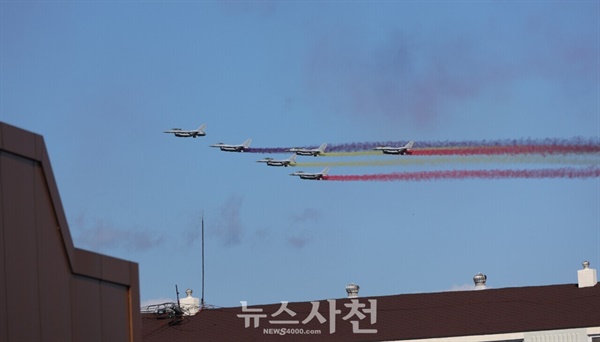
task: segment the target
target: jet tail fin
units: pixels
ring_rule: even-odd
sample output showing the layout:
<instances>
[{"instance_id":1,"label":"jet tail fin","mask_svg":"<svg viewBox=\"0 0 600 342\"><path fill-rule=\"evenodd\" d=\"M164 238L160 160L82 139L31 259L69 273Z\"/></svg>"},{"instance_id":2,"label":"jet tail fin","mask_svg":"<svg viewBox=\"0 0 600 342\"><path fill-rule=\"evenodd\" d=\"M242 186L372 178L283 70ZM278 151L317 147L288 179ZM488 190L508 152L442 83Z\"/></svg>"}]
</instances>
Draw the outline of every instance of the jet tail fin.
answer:
<instances>
[{"instance_id":1,"label":"jet tail fin","mask_svg":"<svg viewBox=\"0 0 600 342\"><path fill-rule=\"evenodd\" d=\"M321 173L323 176L327 175L328 171L329 173L330 168L328 167L326 167L326 169L325 167Z\"/></svg>"},{"instance_id":2,"label":"jet tail fin","mask_svg":"<svg viewBox=\"0 0 600 342\"><path fill-rule=\"evenodd\" d=\"M249 147L252 140L251 138L249 139L248 139L242 144L244 148L248 148Z\"/></svg>"},{"instance_id":3,"label":"jet tail fin","mask_svg":"<svg viewBox=\"0 0 600 342\"><path fill-rule=\"evenodd\" d=\"M325 148L327 147L327 143L323 143L318 149L320 152L324 152Z\"/></svg>"},{"instance_id":4,"label":"jet tail fin","mask_svg":"<svg viewBox=\"0 0 600 342\"><path fill-rule=\"evenodd\" d=\"M409 141L405 146L405 148L409 149L413 147L414 143L414 141Z\"/></svg>"},{"instance_id":5,"label":"jet tail fin","mask_svg":"<svg viewBox=\"0 0 600 342\"><path fill-rule=\"evenodd\" d=\"M197 130L198 132L202 132L203 133L206 127L206 124L202 124Z\"/></svg>"}]
</instances>

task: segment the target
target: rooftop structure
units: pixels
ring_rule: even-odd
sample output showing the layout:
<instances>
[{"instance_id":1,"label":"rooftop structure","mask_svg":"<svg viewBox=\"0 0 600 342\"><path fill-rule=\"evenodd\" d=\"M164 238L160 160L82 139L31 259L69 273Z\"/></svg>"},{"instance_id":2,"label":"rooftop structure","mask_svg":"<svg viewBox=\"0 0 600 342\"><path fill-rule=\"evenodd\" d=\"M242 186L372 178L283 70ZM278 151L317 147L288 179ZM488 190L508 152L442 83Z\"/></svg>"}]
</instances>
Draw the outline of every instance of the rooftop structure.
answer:
<instances>
[{"instance_id":1,"label":"rooftop structure","mask_svg":"<svg viewBox=\"0 0 600 342\"><path fill-rule=\"evenodd\" d=\"M308 302L283 302L275 304L252 306L245 302L239 307L202 310L194 316L186 317L177 322L177 328L169 327L170 320L160 319L154 314L142 314L143 338L145 342L172 340L180 342L195 341L229 341L233 340L256 341L280 341L284 338L300 341L379 341L464 342L503 341L543 342L550 341L600 341L600 285L582 287L580 278L578 284L569 284L492 289L488 288L482 291L464 291L365 297L358 298L354 292L359 287L352 283L345 288L349 297ZM485 287L486 276L480 273L474 277L475 289Z\"/></svg>"}]
</instances>

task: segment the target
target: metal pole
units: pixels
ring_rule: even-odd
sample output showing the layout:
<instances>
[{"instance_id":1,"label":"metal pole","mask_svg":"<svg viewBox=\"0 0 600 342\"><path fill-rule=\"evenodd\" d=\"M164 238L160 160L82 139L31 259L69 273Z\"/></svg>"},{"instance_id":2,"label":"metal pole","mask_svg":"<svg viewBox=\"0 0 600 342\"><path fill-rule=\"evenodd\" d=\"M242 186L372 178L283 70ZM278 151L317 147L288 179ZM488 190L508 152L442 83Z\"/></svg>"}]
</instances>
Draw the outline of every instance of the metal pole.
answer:
<instances>
[{"instance_id":1,"label":"metal pole","mask_svg":"<svg viewBox=\"0 0 600 342\"><path fill-rule=\"evenodd\" d=\"M201 235L202 251L202 286L201 303L201 308L203 308L205 303L204 302L204 210L202 213L202 231Z\"/></svg>"}]
</instances>

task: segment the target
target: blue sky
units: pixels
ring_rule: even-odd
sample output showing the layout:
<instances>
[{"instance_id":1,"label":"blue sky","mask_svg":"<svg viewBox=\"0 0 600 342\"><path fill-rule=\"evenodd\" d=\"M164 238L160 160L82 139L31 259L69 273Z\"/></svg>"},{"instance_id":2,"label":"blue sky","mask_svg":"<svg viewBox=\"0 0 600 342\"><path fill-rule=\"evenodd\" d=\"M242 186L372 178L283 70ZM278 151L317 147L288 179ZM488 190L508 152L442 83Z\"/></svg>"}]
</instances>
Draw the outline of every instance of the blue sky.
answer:
<instances>
[{"instance_id":1,"label":"blue sky","mask_svg":"<svg viewBox=\"0 0 600 342\"><path fill-rule=\"evenodd\" d=\"M255 162L265 156L253 153L224 153L208 146L218 142L237 144L252 137L252 147L285 147L381 141L444 141L600 137L600 4L595 1L424 1L164 2L160 1L0 2L0 121L44 135L75 246L133 261L140 264L141 300L145 304L174 298L175 285L201 295L200 221L205 213L205 300L215 306L238 306L240 301L257 304L345 297L344 287L351 282L361 285L361 296L440 291L469 287L476 272L488 274L488 286L496 288L576 282L576 271L585 259L600 268L600 179L479 179L412 182L310 182L287 175L298 168L274 168ZM330 174L366 174L436 169L495 168L524 168L499 159L489 164L406 165L332 168ZM176 138L162 132L173 127L192 129L207 123L207 136L196 139ZM335 160L410 158L414 156L362 156Z\"/></svg>"}]
</instances>

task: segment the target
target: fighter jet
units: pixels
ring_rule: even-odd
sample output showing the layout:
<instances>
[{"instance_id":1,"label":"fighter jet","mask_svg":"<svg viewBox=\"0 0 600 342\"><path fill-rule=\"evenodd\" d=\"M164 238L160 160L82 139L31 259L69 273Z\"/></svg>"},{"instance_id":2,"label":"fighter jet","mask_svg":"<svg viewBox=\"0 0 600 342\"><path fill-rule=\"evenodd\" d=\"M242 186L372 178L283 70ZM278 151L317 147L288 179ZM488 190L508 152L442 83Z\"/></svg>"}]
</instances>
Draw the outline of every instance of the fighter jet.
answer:
<instances>
[{"instance_id":1,"label":"fighter jet","mask_svg":"<svg viewBox=\"0 0 600 342\"><path fill-rule=\"evenodd\" d=\"M293 148L289 149L290 152L294 152L298 155L306 155L310 156L311 155L316 157L316 156L324 154L324 151L327 146L326 142L319 147L319 148L315 149L297 148Z\"/></svg>"},{"instance_id":2,"label":"fighter jet","mask_svg":"<svg viewBox=\"0 0 600 342\"><path fill-rule=\"evenodd\" d=\"M221 149L221 151L236 152L243 152L247 149L248 149L252 139L247 139L243 144L239 145L230 145L222 143L218 143L213 145L210 145L210 147L217 147Z\"/></svg>"},{"instance_id":3,"label":"fighter jet","mask_svg":"<svg viewBox=\"0 0 600 342\"><path fill-rule=\"evenodd\" d=\"M296 161L296 156L297 155L293 154L287 159L281 160L276 160L272 158L265 158L261 160L256 161L265 163L269 166L282 166L287 167L291 165L293 165L292 166L296 164L295 159Z\"/></svg>"},{"instance_id":4,"label":"fighter jet","mask_svg":"<svg viewBox=\"0 0 600 342\"><path fill-rule=\"evenodd\" d=\"M173 136L180 137L191 137L195 138L198 136L205 136L206 134L204 131L206 127L206 124L202 124L198 129L194 130L183 130L180 128L173 128L163 132L166 133L171 133L175 135Z\"/></svg>"},{"instance_id":5,"label":"fighter jet","mask_svg":"<svg viewBox=\"0 0 600 342\"><path fill-rule=\"evenodd\" d=\"M324 178L327 174L329 170L329 167L325 167L321 172L317 173L309 173L302 171L297 171L289 175L295 176L299 176L301 179L314 180L320 180Z\"/></svg>"},{"instance_id":6,"label":"fighter jet","mask_svg":"<svg viewBox=\"0 0 600 342\"><path fill-rule=\"evenodd\" d=\"M410 155L412 153L411 149L414 144L414 141L409 141L406 145L401 147L397 147L381 146L373 148L373 150L379 150L386 154L406 155L406 154Z\"/></svg>"}]
</instances>

